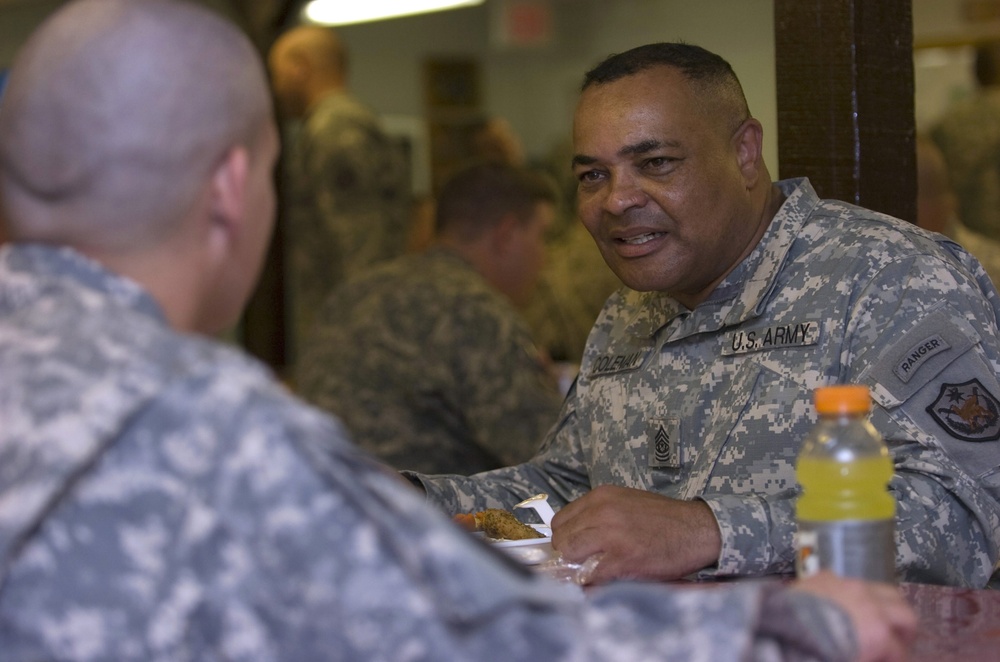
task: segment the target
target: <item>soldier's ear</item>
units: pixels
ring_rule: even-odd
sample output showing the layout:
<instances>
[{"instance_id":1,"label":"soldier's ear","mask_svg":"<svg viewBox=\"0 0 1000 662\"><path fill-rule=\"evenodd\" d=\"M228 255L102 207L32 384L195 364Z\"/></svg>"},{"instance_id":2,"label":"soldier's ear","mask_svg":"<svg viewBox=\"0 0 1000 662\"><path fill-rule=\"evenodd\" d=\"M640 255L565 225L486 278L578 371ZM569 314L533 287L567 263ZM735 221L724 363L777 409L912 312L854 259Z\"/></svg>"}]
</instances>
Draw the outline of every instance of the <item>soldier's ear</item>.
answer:
<instances>
[{"instance_id":1,"label":"soldier's ear","mask_svg":"<svg viewBox=\"0 0 1000 662\"><path fill-rule=\"evenodd\" d=\"M738 166L745 180L748 189L755 185L760 176L760 166L762 158L763 130L759 121L754 118L748 118L740 126L733 135L732 139Z\"/></svg>"},{"instance_id":2,"label":"soldier's ear","mask_svg":"<svg viewBox=\"0 0 1000 662\"><path fill-rule=\"evenodd\" d=\"M246 188L248 184L250 155L244 146L234 146L226 154L212 173L210 185L210 230L212 243L221 242L220 248L228 250L236 236L242 231L246 215L245 200Z\"/></svg>"},{"instance_id":3,"label":"soldier's ear","mask_svg":"<svg viewBox=\"0 0 1000 662\"><path fill-rule=\"evenodd\" d=\"M493 241L496 251L501 254L505 255L513 250L517 250L517 241L523 224L514 213L508 213L498 221L492 230Z\"/></svg>"}]
</instances>

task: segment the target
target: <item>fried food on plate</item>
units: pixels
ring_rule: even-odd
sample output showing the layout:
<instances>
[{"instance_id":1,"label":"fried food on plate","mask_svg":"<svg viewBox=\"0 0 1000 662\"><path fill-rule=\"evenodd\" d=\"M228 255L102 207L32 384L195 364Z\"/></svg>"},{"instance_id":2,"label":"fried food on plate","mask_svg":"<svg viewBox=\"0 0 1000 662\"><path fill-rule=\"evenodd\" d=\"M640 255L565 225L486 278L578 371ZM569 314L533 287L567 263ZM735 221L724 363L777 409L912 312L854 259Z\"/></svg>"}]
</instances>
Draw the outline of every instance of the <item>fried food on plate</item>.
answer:
<instances>
[{"instance_id":1,"label":"fried food on plate","mask_svg":"<svg viewBox=\"0 0 1000 662\"><path fill-rule=\"evenodd\" d=\"M500 540L517 540L541 538L545 536L533 528L521 522L510 512L500 509L489 509L473 514L462 514L454 516L454 520L465 528L474 531L481 531L489 538Z\"/></svg>"}]
</instances>

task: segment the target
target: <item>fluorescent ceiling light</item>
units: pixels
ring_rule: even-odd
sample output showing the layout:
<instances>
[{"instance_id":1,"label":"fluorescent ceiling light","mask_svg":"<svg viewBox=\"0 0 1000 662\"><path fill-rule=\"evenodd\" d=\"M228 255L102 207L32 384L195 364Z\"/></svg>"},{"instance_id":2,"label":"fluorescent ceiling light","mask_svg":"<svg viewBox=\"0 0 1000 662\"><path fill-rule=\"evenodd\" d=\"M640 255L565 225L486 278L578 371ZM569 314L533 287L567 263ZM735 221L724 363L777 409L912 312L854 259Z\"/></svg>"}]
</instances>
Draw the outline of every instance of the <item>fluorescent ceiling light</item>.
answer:
<instances>
[{"instance_id":1,"label":"fluorescent ceiling light","mask_svg":"<svg viewBox=\"0 0 1000 662\"><path fill-rule=\"evenodd\" d=\"M304 13L307 20L314 23L329 25L342 25L372 21L482 4L483 0L313 0L305 6Z\"/></svg>"}]
</instances>

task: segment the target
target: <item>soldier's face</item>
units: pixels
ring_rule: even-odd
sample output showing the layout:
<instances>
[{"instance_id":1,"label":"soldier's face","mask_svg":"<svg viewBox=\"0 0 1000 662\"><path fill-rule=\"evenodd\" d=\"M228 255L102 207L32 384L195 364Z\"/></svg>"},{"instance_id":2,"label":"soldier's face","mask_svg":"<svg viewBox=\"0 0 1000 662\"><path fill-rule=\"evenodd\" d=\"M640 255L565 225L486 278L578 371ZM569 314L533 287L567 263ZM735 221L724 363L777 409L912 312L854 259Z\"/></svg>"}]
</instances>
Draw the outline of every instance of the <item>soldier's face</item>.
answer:
<instances>
[{"instance_id":1,"label":"soldier's face","mask_svg":"<svg viewBox=\"0 0 1000 662\"><path fill-rule=\"evenodd\" d=\"M507 257L503 277L503 282L498 284L501 290L517 305L525 305L530 302L547 259L547 250L546 236L555 219L555 208L550 202L539 202L529 219L515 222L514 229L505 248Z\"/></svg>"},{"instance_id":2,"label":"soldier's face","mask_svg":"<svg viewBox=\"0 0 1000 662\"><path fill-rule=\"evenodd\" d=\"M268 69L271 85L278 108L283 116L289 118L297 118L302 116L306 110L301 88L302 73L296 60L288 51L287 45L283 42L279 41L274 47L268 57Z\"/></svg>"},{"instance_id":3,"label":"soldier's face","mask_svg":"<svg viewBox=\"0 0 1000 662\"><path fill-rule=\"evenodd\" d=\"M747 251L747 244L756 240L748 183L741 172L738 139L744 125L736 131L717 113L707 112L705 103L676 69L661 65L609 83L589 87L582 93L574 120L574 171L578 181L578 209L582 222L591 233L609 266L627 286L638 290L667 292L691 308L701 302Z\"/></svg>"}]
</instances>

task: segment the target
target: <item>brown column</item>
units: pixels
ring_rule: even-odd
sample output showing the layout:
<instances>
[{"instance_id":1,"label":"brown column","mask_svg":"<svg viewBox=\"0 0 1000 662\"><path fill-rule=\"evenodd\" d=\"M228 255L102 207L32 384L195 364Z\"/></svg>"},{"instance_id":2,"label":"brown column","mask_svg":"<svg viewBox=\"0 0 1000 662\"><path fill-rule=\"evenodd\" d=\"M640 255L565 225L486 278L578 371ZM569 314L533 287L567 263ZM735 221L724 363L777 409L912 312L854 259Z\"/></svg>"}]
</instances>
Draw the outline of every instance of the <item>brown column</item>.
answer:
<instances>
[{"instance_id":1,"label":"brown column","mask_svg":"<svg viewBox=\"0 0 1000 662\"><path fill-rule=\"evenodd\" d=\"M774 0L779 170L781 178L808 176L821 197L841 199L914 222L916 217L916 187L912 17L911 0Z\"/></svg>"}]
</instances>

